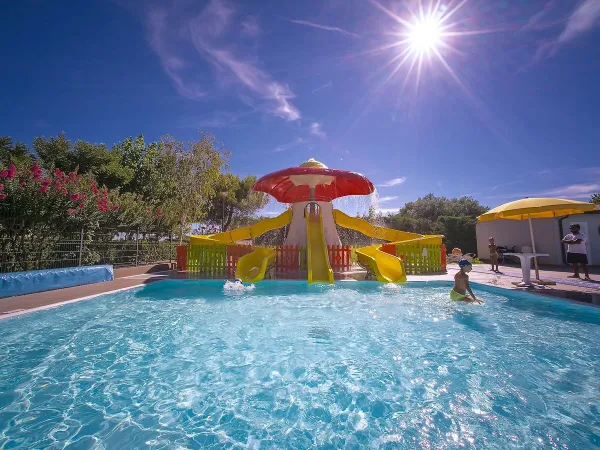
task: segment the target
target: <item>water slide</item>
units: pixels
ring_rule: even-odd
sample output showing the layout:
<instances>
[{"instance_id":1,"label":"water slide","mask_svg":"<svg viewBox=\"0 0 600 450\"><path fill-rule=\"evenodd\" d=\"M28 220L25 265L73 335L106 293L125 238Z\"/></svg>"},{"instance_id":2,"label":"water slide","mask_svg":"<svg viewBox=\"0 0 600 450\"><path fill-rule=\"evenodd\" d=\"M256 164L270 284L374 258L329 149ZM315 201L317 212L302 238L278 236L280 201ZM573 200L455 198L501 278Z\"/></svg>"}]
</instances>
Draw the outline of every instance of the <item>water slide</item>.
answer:
<instances>
[{"instance_id":1,"label":"water slide","mask_svg":"<svg viewBox=\"0 0 600 450\"><path fill-rule=\"evenodd\" d=\"M321 212L317 214L311 214L307 213L306 217L307 235L307 257L308 279L309 284L315 282L334 283L333 272L330 265L328 252L324 236L323 226Z\"/></svg>"},{"instance_id":2,"label":"water slide","mask_svg":"<svg viewBox=\"0 0 600 450\"><path fill-rule=\"evenodd\" d=\"M226 232L204 236L190 236L190 245L206 245L231 244L243 240L255 238L269 231L287 226L291 221L293 210L289 209L277 217L263 220L249 227L231 230ZM263 247L256 247L252 252L240 258L237 263L236 272L236 277L245 282L256 282L261 281L264 277L266 272L276 256L275 250Z\"/></svg>"},{"instance_id":3,"label":"water slide","mask_svg":"<svg viewBox=\"0 0 600 450\"><path fill-rule=\"evenodd\" d=\"M276 217L262 220L249 227L236 229L220 233L203 236L190 236L190 245L206 245L231 244L243 240L251 239L259 236L269 231L287 226L291 222L292 214L292 210L288 209L283 213Z\"/></svg>"},{"instance_id":4,"label":"water slide","mask_svg":"<svg viewBox=\"0 0 600 450\"><path fill-rule=\"evenodd\" d=\"M356 250L357 257L359 262L363 267L367 267L375 274L377 281L387 283L401 283L406 282L406 276L403 264L401 259L395 256L381 250L381 244L363 247Z\"/></svg>"},{"instance_id":5,"label":"water slide","mask_svg":"<svg viewBox=\"0 0 600 450\"><path fill-rule=\"evenodd\" d=\"M369 268L375 275L378 282L383 282L401 283L406 281L406 276L403 264L400 258L385 252L381 250L381 244L377 244L370 246L362 247L356 250L357 257L362 266ZM334 220L337 225L360 232L369 237L389 241L392 243L416 241L423 243L441 243L441 236L426 236L414 233L405 232L388 228L375 226L364 220L349 216L338 210L333 210Z\"/></svg>"},{"instance_id":6,"label":"water slide","mask_svg":"<svg viewBox=\"0 0 600 450\"><path fill-rule=\"evenodd\" d=\"M262 247L256 247L252 252L240 258L237 263L236 270L236 277L245 282L253 283L261 281L264 277L266 272L271 264L276 259L276 254L274 249Z\"/></svg>"},{"instance_id":7,"label":"water slide","mask_svg":"<svg viewBox=\"0 0 600 450\"><path fill-rule=\"evenodd\" d=\"M344 228L352 229L372 238L379 239L391 242L398 242L423 238L424 236L420 234L405 232L389 228L376 226L362 219L349 216L339 210L335 209L333 213L334 220L336 224Z\"/></svg>"}]
</instances>

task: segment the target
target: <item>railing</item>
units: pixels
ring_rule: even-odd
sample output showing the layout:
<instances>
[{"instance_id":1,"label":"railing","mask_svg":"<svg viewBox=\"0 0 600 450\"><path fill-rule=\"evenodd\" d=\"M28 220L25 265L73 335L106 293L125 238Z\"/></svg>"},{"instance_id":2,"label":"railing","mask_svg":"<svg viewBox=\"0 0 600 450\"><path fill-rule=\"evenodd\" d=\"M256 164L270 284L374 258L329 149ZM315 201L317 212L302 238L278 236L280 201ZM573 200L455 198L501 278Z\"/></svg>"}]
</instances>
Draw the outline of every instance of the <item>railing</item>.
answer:
<instances>
[{"instance_id":1,"label":"railing","mask_svg":"<svg viewBox=\"0 0 600 450\"><path fill-rule=\"evenodd\" d=\"M252 252L252 246L246 245L229 245L226 250L226 273L228 278L231 278L235 276L236 269L239 258Z\"/></svg>"},{"instance_id":2,"label":"railing","mask_svg":"<svg viewBox=\"0 0 600 450\"><path fill-rule=\"evenodd\" d=\"M328 251L329 259L331 267L334 271L349 271L352 265L351 251L351 247L348 245L344 246L340 245L335 245L333 246L328 246Z\"/></svg>"},{"instance_id":3,"label":"railing","mask_svg":"<svg viewBox=\"0 0 600 450\"><path fill-rule=\"evenodd\" d=\"M441 259L441 272L446 272L447 270L447 249L445 244L442 244L440 249Z\"/></svg>"},{"instance_id":4,"label":"railing","mask_svg":"<svg viewBox=\"0 0 600 450\"><path fill-rule=\"evenodd\" d=\"M396 244L396 255L402 259L407 274L416 274L435 273L442 272L441 246L438 244Z\"/></svg>"},{"instance_id":5,"label":"railing","mask_svg":"<svg viewBox=\"0 0 600 450\"><path fill-rule=\"evenodd\" d=\"M45 233L19 231L19 233L6 230L0 231L0 273L72 267L85 265L108 264L118 267L126 267L137 266L172 260L176 258L176 247L169 236L151 232L108 230L82 230L74 232L62 232L56 235L49 231Z\"/></svg>"},{"instance_id":6,"label":"railing","mask_svg":"<svg viewBox=\"0 0 600 450\"><path fill-rule=\"evenodd\" d=\"M227 266L227 245L196 246L192 245L188 246L187 257L187 270L208 278L225 278Z\"/></svg>"},{"instance_id":7,"label":"railing","mask_svg":"<svg viewBox=\"0 0 600 450\"><path fill-rule=\"evenodd\" d=\"M188 260L188 246L177 246L176 256L177 266L177 270L184 271L186 271L188 266L187 264Z\"/></svg>"},{"instance_id":8,"label":"railing","mask_svg":"<svg viewBox=\"0 0 600 450\"><path fill-rule=\"evenodd\" d=\"M275 271L282 274L299 272L300 271L306 270L306 248L301 246L290 246L284 245L275 247L276 254L275 267Z\"/></svg>"},{"instance_id":9,"label":"railing","mask_svg":"<svg viewBox=\"0 0 600 450\"><path fill-rule=\"evenodd\" d=\"M204 277L217 278L234 277L238 259L252 251L252 247L243 245L212 245L208 246L177 247L177 259L178 269L196 273ZM404 263L407 274L416 274L437 273L445 271L445 247L437 244L383 244L381 250L401 258ZM306 248L301 246L284 246L272 247L276 254L274 269L279 278L293 278L298 276L307 269L306 264ZM357 264L356 248L345 246L328 246L328 255L332 269L336 271L347 271Z\"/></svg>"}]
</instances>

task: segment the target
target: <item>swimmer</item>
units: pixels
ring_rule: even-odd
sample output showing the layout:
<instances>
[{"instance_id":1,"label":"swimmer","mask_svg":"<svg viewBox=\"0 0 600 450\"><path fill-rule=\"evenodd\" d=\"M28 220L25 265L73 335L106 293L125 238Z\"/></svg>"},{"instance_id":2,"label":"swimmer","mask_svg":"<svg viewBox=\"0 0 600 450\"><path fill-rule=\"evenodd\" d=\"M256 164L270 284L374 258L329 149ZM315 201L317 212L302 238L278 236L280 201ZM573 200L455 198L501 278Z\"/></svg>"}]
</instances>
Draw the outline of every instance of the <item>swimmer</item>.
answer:
<instances>
[{"instance_id":1,"label":"swimmer","mask_svg":"<svg viewBox=\"0 0 600 450\"><path fill-rule=\"evenodd\" d=\"M241 283L243 282L242 279L238 278L234 278L236 279L232 280L236 283Z\"/></svg>"},{"instance_id":2,"label":"swimmer","mask_svg":"<svg viewBox=\"0 0 600 450\"><path fill-rule=\"evenodd\" d=\"M453 288L450 292L450 298L454 301L464 301L470 303L476 303L483 304L483 301L475 297L470 287L468 273L473 269L471 264L468 260L464 259L459 261L460 271L455 276L455 284ZM467 290L470 295L467 295Z\"/></svg>"}]
</instances>

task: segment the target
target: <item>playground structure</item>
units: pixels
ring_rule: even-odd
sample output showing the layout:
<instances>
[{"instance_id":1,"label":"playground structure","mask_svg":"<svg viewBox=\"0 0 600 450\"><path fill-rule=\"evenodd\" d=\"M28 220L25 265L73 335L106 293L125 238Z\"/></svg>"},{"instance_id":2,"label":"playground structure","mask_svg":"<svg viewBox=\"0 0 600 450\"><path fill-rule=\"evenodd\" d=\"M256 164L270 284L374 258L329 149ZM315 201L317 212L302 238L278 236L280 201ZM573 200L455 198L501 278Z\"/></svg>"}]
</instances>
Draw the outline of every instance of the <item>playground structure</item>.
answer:
<instances>
[{"instance_id":1,"label":"playground structure","mask_svg":"<svg viewBox=\"0 0 600 450\"><path fill-rule=\"evenodd\" d=\"M277 278L297 278L306 277L308 283L334 283L334 271L338 274L351 271L355 264L366 270L367 276L382 282L400 283L405 282L407 273L427 273L445 271L445 249L440 235L422 235L376 226L362 219L351 217L333 207L332 199L350 195L368 195L375 191L373 184L363 175L353 172L330 169L313 158L299 166L286 169L266 175L257 181L252 189L270 194L279 202L289 204L289 208L277 217L262 220L252 226L204 236L191 236L189 246L178 248L178 269L202 274L207 277L229 278L234 275L245 282L259 282L269 274ZM252 240L268 231L288 227L284 245L275 247L239 245L238 242ZM357 231L370 238L386 242L355 248L342 244L336 226Z\"/></svg>"}]
</instances>

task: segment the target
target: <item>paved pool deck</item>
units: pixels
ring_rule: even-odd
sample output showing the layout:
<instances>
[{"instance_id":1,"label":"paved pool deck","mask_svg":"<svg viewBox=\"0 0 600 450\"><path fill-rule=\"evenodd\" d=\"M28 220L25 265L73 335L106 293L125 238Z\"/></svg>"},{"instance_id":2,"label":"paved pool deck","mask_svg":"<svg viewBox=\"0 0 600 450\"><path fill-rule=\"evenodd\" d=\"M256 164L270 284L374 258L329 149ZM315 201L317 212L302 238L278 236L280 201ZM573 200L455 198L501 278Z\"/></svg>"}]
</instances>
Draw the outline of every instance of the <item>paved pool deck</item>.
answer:
<instances>
[{"instance_id":1,"label":"paved pool deck","mask_svg":"<svg viewBox=\"0 0 600 450\"><path fill-rule=\"evenodd\" d=\"M176 279L187 278L185 273L174 271L163 271L161 272L136 274L118 278L113 281L6 298L0 299L0 319L18 315L35 310L91 298L106 293L132 288L167 279ZM578 301L589 304L600 305L600 268L593 268L590 274L594 282L588 282L566 278L571 272L567 269L544 269L540 270L540 279L554 281L557 285L525 289L530 292ZM471 281L503 288L525 290L517 287L513 284L521 280L521 269L517 267L501 267L501 273L497 274L489 270L489 264L475 265L470 275ZM431 275L408 275L408 281L452 281L458 269L458 265L449 265L447 274Z\"/></svg>"}]
</instances>

